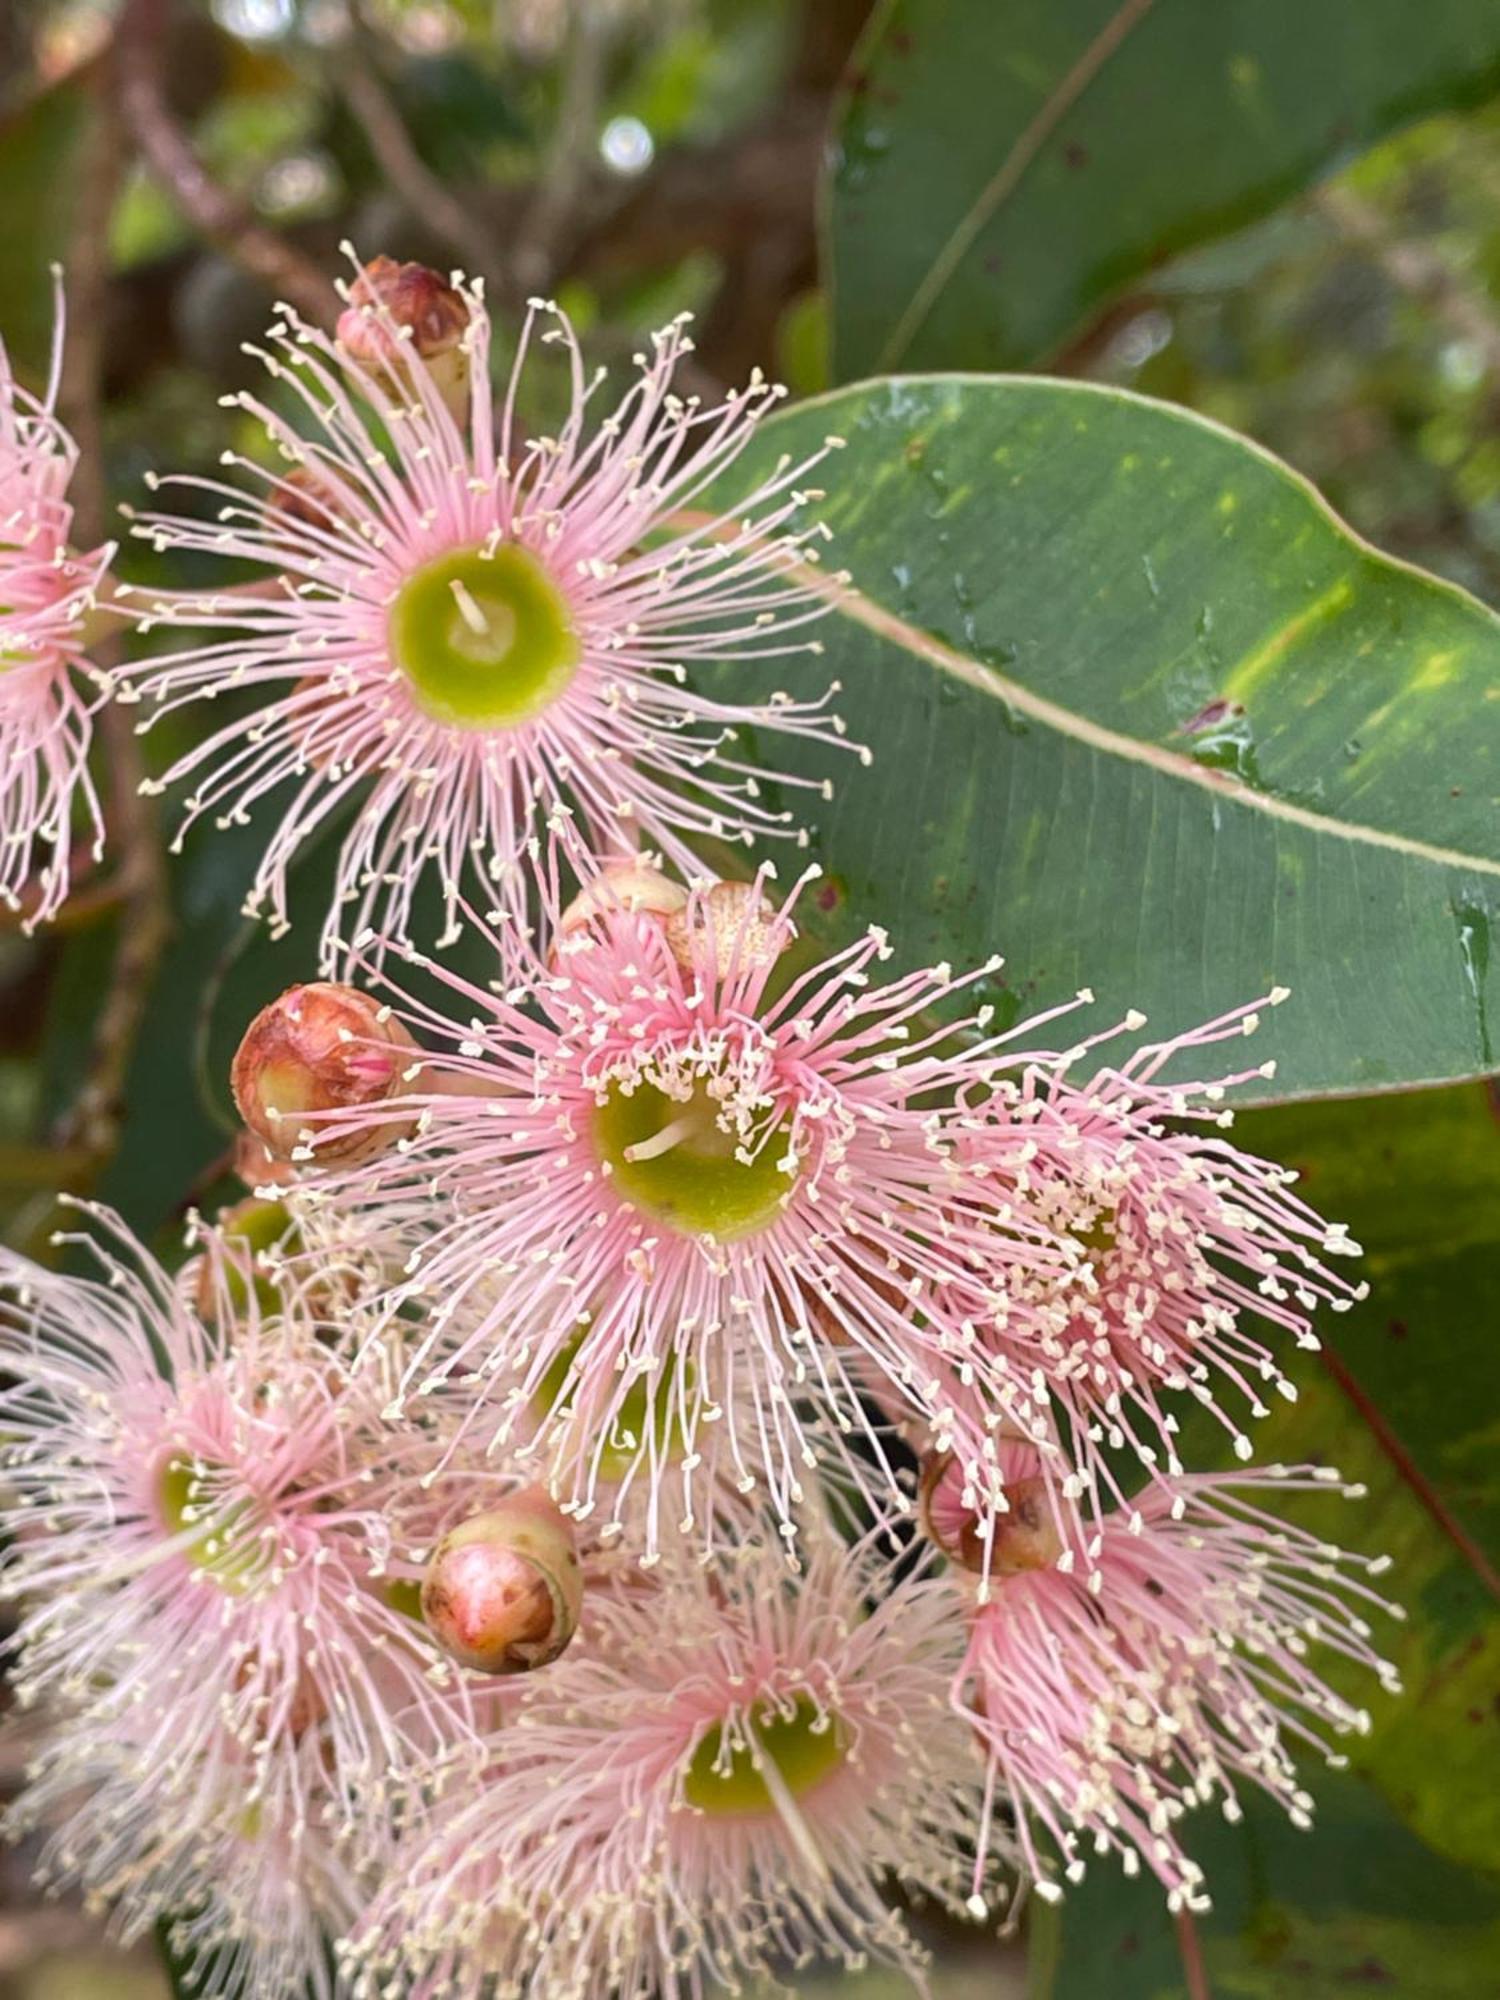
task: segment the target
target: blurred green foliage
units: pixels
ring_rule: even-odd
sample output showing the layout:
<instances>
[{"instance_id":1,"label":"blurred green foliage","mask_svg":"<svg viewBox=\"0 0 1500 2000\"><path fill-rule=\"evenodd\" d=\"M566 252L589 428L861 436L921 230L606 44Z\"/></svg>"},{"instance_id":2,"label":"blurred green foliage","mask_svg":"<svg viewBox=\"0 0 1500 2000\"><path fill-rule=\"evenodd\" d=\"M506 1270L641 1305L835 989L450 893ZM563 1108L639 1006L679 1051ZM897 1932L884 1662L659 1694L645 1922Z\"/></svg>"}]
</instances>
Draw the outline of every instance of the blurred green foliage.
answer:
<instances>
[{"instance_id":1,"label":"blurred green foliage","mask_svg":"<svg viewBox=\"0 0 1500 2000\"><path fill-rule=\"evenodd\" d=\"M1157 273L1139 315L1126 320L1094 365L1094 373L1187 404L1255 437L1307 473L1353 526L1381 546L1461 583L1494 604L1500 592L1500 377L1466 321L1401 287L1376 251L1340 229L1336 213L1314 199ZM1500 111L1493 107L1465 116L1435 118L1391 140L1356 163L1341 184L1371 208L1386 249L1418 243L1448 273L1467 308L1495 334L1500 320Z\"/></svg>"}]
</instances>

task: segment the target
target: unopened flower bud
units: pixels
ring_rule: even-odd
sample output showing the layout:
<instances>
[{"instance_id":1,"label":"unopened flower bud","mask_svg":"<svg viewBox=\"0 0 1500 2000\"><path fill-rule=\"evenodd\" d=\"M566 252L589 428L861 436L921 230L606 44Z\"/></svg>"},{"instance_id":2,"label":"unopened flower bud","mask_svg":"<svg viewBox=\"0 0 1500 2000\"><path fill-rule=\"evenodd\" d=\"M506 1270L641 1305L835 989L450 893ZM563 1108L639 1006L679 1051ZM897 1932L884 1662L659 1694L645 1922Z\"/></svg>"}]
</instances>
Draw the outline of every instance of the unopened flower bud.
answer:
<instances>
[{"instance_id":1,"label":"unopened flower bud","mask_svg":"<svg viewBox=\"0 0 1500 2000\"><path fill-rule=\"evenodd\" d=\"M1050 1567L1064 1550L1045 1481L1037 1476L1008 1482L1004 1489L1006 1508L996 1513L988 1527L964 1498L962 1474L952 1453L931 1453L923 1463L918 1500L923 1531L949 1559L978 1575L1003 1576Z\"/></svg>"},{"instance_id":2,"label":"unopened flower bud","mask_svg":"<svg viewBox=\"0 0 1500 2000\"><path fill-rule=\"evenodd\" d=\"M245 1124L275 1158L285 1160L305 1146L323 1163L353 1164L378 1155L411 1130L413 1122L381 1117L359 1126L343 1120L336 1131L320 1132L321 1114L381 1107L404 1092L416 1045L402 1024L373 999L343 984L320 982L290 988L254 1018L236 1053L231 1070L232 1093Z\"/></svg>"},{"instance_id":3,"label":"unopened flower bud","mask_svg":"<svg viewBox=\"0 0 1500 2000\"><path fill-rule=\"evenodd\" d=\"M348 305L337 322L337 340L351 359L371 375L395 377L407 389L413 380L412 358L424 364L432 383L456 419L461 419L468 404L469 358L465 338L470 322L470 307L462 293L429 267L379 256L365 265L349 290Z\"/></svg>"},{"instance_id":4,"label":"unopened flower bud","mask_svg":"<svg viewBox=\"0 0 1500 2000\"><path fill-rule=\"evenodd\" d=\"M524 1672L552 1663L566 1649L576 1630L582 1606L583 1583L572 1527L542 1488L533 1487L462 1523L440 1541L431 1558L421 1589L422 1613L429 1632L446 1653L462 1666L500 1676Z\"/></svg>"},{"instance_id":5,"label":"unopened flower bud","mask_svg":"<svg viewBox=\"0 0 1500 2000\"><path fill-rule=\"evenodd\" d=\"M755 883L721 881L668 917L664 928L669 946L684 971L710 967L716 979L741 978L767 971L794 940L793 927L775 911Z\"/></svg>"},{"instance_id":6,"label":"unopened flower bud","mask_svg":"<svg viewBox=\"0 0 1500 2000\"><path fill-rule=\"evenodd\" d=\"M558 941L580 932L597 918L616 912L642 915L665 922L686 908L688 891L665 875L651 860L637 855L607 863L596 877L587 883L563 910L557 924Z\"/></svg>"}]
</instances>

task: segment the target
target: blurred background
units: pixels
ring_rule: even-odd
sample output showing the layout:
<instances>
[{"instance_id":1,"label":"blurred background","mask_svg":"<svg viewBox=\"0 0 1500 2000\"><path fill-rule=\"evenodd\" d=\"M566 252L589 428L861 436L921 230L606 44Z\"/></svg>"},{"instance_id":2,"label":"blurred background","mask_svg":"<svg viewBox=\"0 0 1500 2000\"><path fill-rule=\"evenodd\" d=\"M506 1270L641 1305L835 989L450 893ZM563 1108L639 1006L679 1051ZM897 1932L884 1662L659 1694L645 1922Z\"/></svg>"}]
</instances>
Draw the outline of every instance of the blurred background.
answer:
<instances>
[{"instance_id":1,"label":"blurred background","mask_svg":"<svg viewBox=\"0 0 1500 2000\"><path fill-rule=\"evenodd\" d=\"M647 331L682 308L697 315L696 388L721 389L759 366L805 396L828 384L828 300L819 278L820 189L856 168L839 154L841 117L862 86L856 53L870 0L131 0L0 0L0 329L22 371L43 375L53 332L49 264L68 262L70 305L99 370L103 487L88 501L100 521L160 463L211 474L224 448L251 449L242 416L215 399L254 373L242 347L262 332L273 295L303 303L346 244L482 274L501 314L539 290L566 305L595 360L626 359ZM1483 107L1416 120L1247 228L1158 263L1049 357L1049 367L1179 400L1256 438L1310 476L1363 535L1500 605L1500 109ZM45 938L0 931L0 1223L22 1244L46 1230L56 1182L106 1187L132 1120L148 1117L164 1136L126 1156L148 1211L169 1218L213 1185L224 1143L169 1071L133 1073L130 1091L91 1123L76 1103L112 939L85 896ZM23 1853L0 1862L0 2000L159 2000L170 1990L151 1950L113 1951L81 1910L31 1902ZM939 1941L942 2000L1005 2000L1026 1990L1017 1953ZM217 976L210 914L222 901L204 856L183 890L185 934L207 940L175 975L190 986ZM1379 1990L1384 1979L1352 1956L1346 1988ZM1224 1987L1224 1992L1334 1992L1334 1984ZM0 1782L15 1783L25 1750L13 1740ZM1441 1992L1500 1993L1494 1977Z\"/></svg>"}]
</instances>

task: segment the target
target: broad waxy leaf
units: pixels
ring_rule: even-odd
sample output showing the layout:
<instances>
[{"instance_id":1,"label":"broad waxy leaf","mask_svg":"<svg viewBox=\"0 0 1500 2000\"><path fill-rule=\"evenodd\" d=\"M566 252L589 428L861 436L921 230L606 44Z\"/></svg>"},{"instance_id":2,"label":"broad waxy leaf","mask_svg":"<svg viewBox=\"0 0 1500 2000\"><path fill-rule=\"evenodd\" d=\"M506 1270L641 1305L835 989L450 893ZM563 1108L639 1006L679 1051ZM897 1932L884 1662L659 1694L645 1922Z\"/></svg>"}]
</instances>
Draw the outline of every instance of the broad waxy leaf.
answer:
<instances>
[{"instance_id":1,"label":"broad waxy leaf","mask_svg":"<svg viewBox=\"0 0 1500 2000\"><path fill-rule=\"evenodd\" d=\"M1442 1860L1406 1831L1376 1796L1354 1779L1320 1775L1314 1828L1299 1832L1257 1801L1247 1801L1245 1824L1235 1828L1205 1813L1193 1846L1213 1885L1214 1910L1193 1920L1202 1983L1190 1984L1182 1936L1158 1891L1099 1866L1054 1909L1033 1911L1028 2000L1280 2000L1339 2000L1366 1993L1384 2000L1474 2000L1491 1990L1500 1937L1500 1891L1491 1880Z\"/></svg>"},{"instance_id":2,"label":"broad waxy leaf","mask_svg":"<svg viewBox=\"0 0 1500 2000\"><path fill-rule=\"evenodd\" d=\"M1268 455L1204 419L1118 391L1030 378L934 377L868 384L801 406L768 424L724 503L777 453L803 457L831 432L847 447L818 471L828 496L807 503L834 531L829 558L851 571L854 589L820 627L826 656L777 675L802 696L838 677L852 733L875 752L872 772L815 746L757 745L765 762L836 781L812 847L830 874L807 914L833 933L879 921L906 964L936 956L974 966L999 949L1008 963L993 996L1017 1014L1091 987L1114 1016L1137 1005L1160 1031L1184 1029L1283 984L1293 992L1263 1050L1280 1068L1264 1096L1343 1092L1482 1073L1494 1066L1500 975L1489 946L1500 900L1500 620L1464 593L1378 555L1335 519L1309 486Z\"/></svg>"},{"instance_id":3,"label":"broad waxy leaf","mask_svg":"<svg viewBox=\"0 0 1500 2000\"><path fill-rule=\"evenodd\" d=\"M1171 255L1265 214L1339 159L1407 119L1451 105L1480 102L1500 88L1500 10L1483 0L1090 0L893 0L878 12L855 63L826 204L836 380L903 367L1018 367L1048 356L1110 297Z\"/></svg>"},{"instance_id":4,"label":"broad waxy leaf","mask_svg":"<svg viewBox=\"0 0 1500 2000\"><path fill-rule=\"evenodd\" d=\"M1371 1287L1368 1300L1325 1326L1351 1407L1379 1412L1436 1501L1494 1569L1500 1569L1500 1469L1493 1452L1500 1415L1500 1372L1491 1355L1500 1298L1500 1083L1438 1091L1391 1094L1376 1102L1308 1104L1257 1111L1236 1122L1237 1142L1297 1169L1305 1195L1322 1212L1345 1221L1365 1253L1359 1270Z\"/></svg>"},{"instance_id":5,"label":"broad waxy leaf","mask_svg":"<svg viewBox=\"0 0 1500 2000\"><path fill-rule=\"evenodd\" d=\"M1378 1726L1352 1757L1409 1825L1441 1854L1500 1875L1500 1795L1492 1779L1500 1760L1500 1499L1493 1446L1500 1431L1500 1376L1492 1354L1500 1300L1500 1120L1493 1085L1393 1096L1375 1103L1307 1105L1268 1110L1241 1121L1240 1142L1297 1168L1310 1201L1346 1222L1364 1250L1370 1297L1350 1314L1324 1323L1324 1360L1298 1372L1300 1402L1256 1439L1262 1457L1320 1458L1369 1486L1370 1499L1355 1509L1321 1509L1326 1530L1393 1556L1389 1592L1408 1609L1409 1622L1386 1644L1407 1685L1401 1701L1372 1703Z\"/></svg>"},{"instance_id":6,"label":"broad waxy leaf","mask_svg":"<svg viewBox=\"0 0 1500 2000\"><path fill-rule=\"evenodd\" d=\"M1314 1662L1347 1696L1370 1706L1373 1731L1347 1748L1356 1776L1340 1778L1308 1765L1317 1810L1310 1835L1253 1804L1242 1827L1227 1827L1212 1810L1197 1817L1188 1843L1210 1878L1215 1908L1194 1922L1209 1990L1251 2000L1319 2000L1366 1988L1404 2000L1463 2000L1486 1989L1500 1945L1500 1808L1492 1778L1500 1752L1500 1622L1493 1457L1500 1393L1491 1351L1500 1274L1500 1126L1489 1091L1476 1086L1361 1103L1292 1106L1255 1113L1238 1124L1238 1142L1298 1166L1309 1198L1346 1221L1365 1248L1371 1298L1324 1328L1332 1348L1297 1371L1300 1398L1256 1428L1260 1459L1333 1463L1369 1489L1365 1500L1301 1499L1284 1510L1331 1538L1393 1558L1381 1585L1409 1614L1402 1626L1375 1619L1378 1644L1400 1666L1405 1692L1392 1699L1324 1652ZM1157 2000L1188 1993L1180 1938L1154 1885L1130 1882L1103 1863L1033 1929L1033 2000L1089 2000L1101 1992ZM1211 1430L1194 1422L1184 1435L1185 1453L1196 1464L1218 1460Z\"/></svg>"}]
</instances>

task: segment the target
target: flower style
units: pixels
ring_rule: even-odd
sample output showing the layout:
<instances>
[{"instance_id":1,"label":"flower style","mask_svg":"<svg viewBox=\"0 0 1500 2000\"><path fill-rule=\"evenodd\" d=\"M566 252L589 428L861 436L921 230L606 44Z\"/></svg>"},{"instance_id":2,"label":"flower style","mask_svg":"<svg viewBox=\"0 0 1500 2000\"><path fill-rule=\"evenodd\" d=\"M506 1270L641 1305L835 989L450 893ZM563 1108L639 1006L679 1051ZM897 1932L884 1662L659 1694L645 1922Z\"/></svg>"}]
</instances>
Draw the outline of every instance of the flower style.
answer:
<instances>
[{"instance_id":1,"label":"flower style","mask_svg":"<svg viewBox=\"0 0 1500 2000\"><path fill-rule=\"evenodd\" d=\"M1063 1279L1046 1269L999 1338L1016 1370L1058 1420L1073 1471L1067 1491L1123 1496L1110 1456L1125 1448L1156 1477L1181 1474L1170 1392L1186 1392L1212 1412L1245 1460L1253 1447L1222 1398L1226 1388L1262 1418L1268 1389L1295 1400L1295 1387L1259 1328L1282 1334L1299 1350L1319 1347L1309 1316L1318 1306L1344 1311L1368 1289L1329 1270L1317 1255L1359 1254L1342 1225L1327 1223L1291 1191L1296 1173L1241 1151L1224 1135L1234 1116L1222 1100L1236 1085L1274 1073L1274 1062L1194 1084L1165 1081L1161 1073L1183 1056L1254 1032L1260 1016L1251 1005L1169 1041L1142 1045L1122 1062L1076 1082L1073 1074L1114 1031L1090 1039L1062 1057L1017 1057L1015 1074L999 1081L981 1128L967 1137L975 1159L986 1157L1024 1216L1067 1248ZM1133 1033L1144 1019L1131 1014L1123 1026ZM1262 1005L1286 998L1279 988Z\"/></svg>"},{"instance_id":2,"label":"flower style","mask_svg":"<svg viewBox=\"0 0 1500 2000\"><path fill-rule=\"evenodd\" d=\"M99 1210L102 1233L82 1237L103 1276L75 1279L0 1254L0 1365L13 1384L0 1393L6 1508L5 1594L21 1605L15 1685L21 1701L62 1709L85 1736L119 1728L136 1744L139 1781L161 1815L188 1820L208 1800L200 1775L234 1760L237 1803L294 1830L310 1822L310 1772L341 1815L336 1834L357 1840L369 1830L393 1777L457 1760L475 1733L468 1689L385 1581L381 1489L361 1457L358 1404L310 1309L282 1276L278 1317L266 1317L241 1254L207 1238L201 1267L177 1285ZM206 1286L214 1303L203 1319L188 1301Z\"/></svg>"},{"instance_id":3,"label":"flower style","mask_svg":"<svg viewBox=\"0 0 1500 2000\"><path fill-rule=\"evenodd\" d=\"M383 940L409 935L419 879L435 866L452 939L464 882L484 882L519 929L527 916L528 852L542 818L566 799L601 850L649 842L687 864L694 833L744 840L788 827L760 798L760 774L728 749L744 724L834 741L843 731L822 702L721 699L687 685L690 667L766 661L812 650L801 630L826 609L827 589L806 580L824 531L794 524L811 464L782 462L732 506L693 511L740 454L780 390L759 378L714 409L677 397L671 381L690 344L680 319L659 335L614 411L593 421L594 394L568 319L552 304L532 302L497 418L489 378L491 326L478 292L381 259L357 281L336 342L288 317L270 332L267 371L308 413L309 436L254 396L237 396L291 466L285 473L234 460L263 487L259 495L188 479L225 503L217 521L157 513L138 528L158 545L252 561L273 579L268 593L193 592L152 598L142 619L206 636L190 649L146 665L133 684L168 710L238 688L268 696L181 757L167 778L192 780L186 823L212 812L228 825L287 780L294 790L262 859L249 904L287 926L287 868L308 837L358 796L322 940L325 967L339 959L338 939L372 924ZM517 410L530 350L550 342L566 352L572 403L556 436L527 435Z\"/></svg>"},{"instance_id":4,"label":"flower style","mask_svg":"<svg viewBox=\"0 0 1500 2000\"><path fill-rule=\"evenodd\" d=\"M982 1774L966 1728L947 1703L963 1640L948 1589L935 1578L899 1578L885 1558L823 1537L795 1580L772 1549L747 1549L709 1569L685 1565L623 1578L612 1599L591 1602L586 1648L526 1686L523 1709L494 1743L495 1766L485 1784L440 1802L430 1837L376 1903L351 1955L366 1971L365 1993L398 1968L414 1980L413 1992L462 2000L519 1987L578 2000L697 1996L711 1979L730 1984L819 1957L854 1965L870 1954L914 1974L923 1955L880 1893L886 1880L962 1911L970 1872L961 1847L977 1816Z\"/></svg>"},{"instance_id":5,"label":"flower style","mask_svg":"<svg viewBox=\"0 0 1500 2000\"><path fill-rule=\"evenodd\" d=\"M1290 1746L1309 1746L1337 1765L1323 1735L1366 1731L1370 1719L1322 1681L1306 1663L1309 1641L1373 1671L1390 1692L1400 1691L1394 1669L1372 1650L1365 1608L1398 1614L1358 1580L1358 1571L1379 1574L1385 1561L1352 1555L1266 1513L1261 1502L1280 1493L1337 1486L1338 1475L1323 1469L1271 1467L1247 1475L1196 1474L1178 1480L1176 1497L1148 1484L1135 1510L1106 1518L1093 1550L1013 1542L973 1620L966 1665L956 1691L988 1752L993 1780L1016 1801L1018 1839L1042 1896L1061 1893L1036 1845L1038 1829L1057 1848L1070 1881L1083 1874L1082 1842L1119 1855L1128 1874L1144 1862L1165 1884L1172 1908L1205 1908L1202 1872L1179 1844L1178 1823L1193 1806L1218 1798L1227 1819L1239 1818L1238 1783L1255 1784L1305 1826L1313 1804L1297 1779ZM1009 1477L1035 1492L1036 1454L1018 1444L1007 1452Z\"/></svg>"},{"instance_id":6,"label":"flower style","mask_svg":"<svg viewBox=\"0 0 1500 2000\"><path fill-rule=\"evenodd\" d=\"M581 1514L633 1481L656 1498L681 1474L687 1504L679 1532L694 1533L702 1514L691 1496L725 1477L764 1492L789 1528L826 1426L876 1505L909 1508L865 1392L941 1427L982 1483L997 1421L1015 1392L1005 1357L991 1370L971 1317L982 1310L1003 1325L1019 1269L1037 1283L1053 1247L1027 1233L1003 1187L959 1158L965 1092L983 1090L996 1057L983 1008L951 1030L923 1018L966 986L942 967L878 985L873 973L890 948L878 930L773 990L794 898L777 910L764 900L765 874L755 883L695 888L674 917L602 903L577 924L555 926L554 971L538 965L526 990L497 995L436 966L468 1025L408 1007L407 1026L437 1044L395 1102L308 1115L310 1159L352 1130L417 1127L382 1154L319 1183L329 1202L365 1209L382 1235L407 1242L407 1276L390 1292L390 1310L426 1314L406 1357L402 1398L441 1395L463 1433L485 1418L497 1447L524 1439L557 1491ZM660 1546L662 1508L650 1506L648 1555ZM949 1378L974 1390L949 1405ZM963 1311L944 1308L962 1280Z\"/></svg>"},{"instance_id":7,"label":"flower style","mask_svg":"<svg viewBox=\"0 0 1500 2000\"><path fill-rule=\"evenodd\" d=\"M0 903L24 913L26 928L54 916L69 891L75 800L88 824L94 861L102 856L105 832L100 804L88 768L92 706L74 678L86 666L84 624L106 577L112 546L81 555L69 548L73 511L66 497L77 460L77 447L55 415L62 329L59 315L51 380L41 400L22 389L0 342Z\"/></svg>"}]
</instances>

